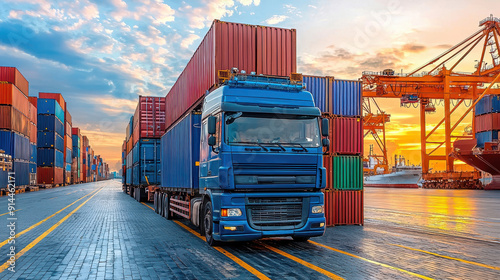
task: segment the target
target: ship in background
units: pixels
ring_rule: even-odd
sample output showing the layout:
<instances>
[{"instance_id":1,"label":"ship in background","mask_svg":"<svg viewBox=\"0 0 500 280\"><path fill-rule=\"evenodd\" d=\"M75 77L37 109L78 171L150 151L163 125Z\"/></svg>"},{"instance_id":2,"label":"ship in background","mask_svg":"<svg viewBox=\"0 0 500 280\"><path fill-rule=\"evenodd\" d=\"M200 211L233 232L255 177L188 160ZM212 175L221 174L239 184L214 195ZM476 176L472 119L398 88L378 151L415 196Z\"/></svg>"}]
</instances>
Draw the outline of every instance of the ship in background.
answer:
<instances>
[{"instance_id":1,"label":"ship in background","mask_svg":"<svg viewBox=\"0 0 500 280\"><path fill-rule=\"evenodd\" d=\"M422 169L421 165L413 165L406 161L404 156L400 155L394 155L394 161L395 163L391 170L387 170L380 166L377 158L371 154L372 149L370 149L370 154L366 160L365 158L363 168L365 176L364 177L364 186L367 187L396 188L417 188L421 187Z\"/></svg>"}]
</instances>

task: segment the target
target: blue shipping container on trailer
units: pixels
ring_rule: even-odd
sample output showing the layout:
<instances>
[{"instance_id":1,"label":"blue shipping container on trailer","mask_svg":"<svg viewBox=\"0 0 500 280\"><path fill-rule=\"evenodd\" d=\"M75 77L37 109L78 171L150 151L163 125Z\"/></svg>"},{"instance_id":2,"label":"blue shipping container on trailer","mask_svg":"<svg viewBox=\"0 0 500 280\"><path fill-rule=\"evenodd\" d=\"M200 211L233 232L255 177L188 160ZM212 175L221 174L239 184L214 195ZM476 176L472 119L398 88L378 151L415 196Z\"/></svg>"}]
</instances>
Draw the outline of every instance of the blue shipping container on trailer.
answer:
<instances>
[{"instance_id":1,"label":"blue shipping container on trailer","mask_svg":"<svg viewBox=\"0 0 500 280\"><path fill-rule=\"evenodd\" d=\"M475 116L491 113L496 113L500 112L500 96L492 95L486 95L476 104L475 109Z\"/></svg>"},{"instance_id":2,"label":"blue shipping container on trailer","mask_svg":"<svg viewBox=\"0 0 500 280\"><path fill-rule=\"evenodd\" d=\"M360 81L344 80L333 80L331 84L329 103L329 112L335 115L348 116L360 116L361 114L362 86Z\"/></svg>"},{"instance_id":3,"label":"blue shipping container on trailer","mask_svg":"<svg viewBox=\"0 0 500 280\"><path fill-rule=\"evenodd\" d=\"M131 161L130 166L133 166L133 179L132 184L137 186L142 185L156 185L160 184L161 177L158 174L160 163L161 152L160 147L160 139L152 139L149 138L145 139L140 139L134 147L131 152L129 158L131 157Z\"/></svg>"},{"instance_id":4,"label":"blue shipping container on trailer","mask_svg":"<svg viewBox=\"0 0 500 280\"><path fill-rule=\"evenodd\" d=\"M491 131L487 131L478 133L475 134L477 142L477 147L484 148L486 142L492 142L499 139L499 136L500 130L495 130Z\"/></svg>"},{"instance_id":5,"label":"blue shipping container on trailer","mask_svg":"<svg viewBox=\"0 0 500 280\"><path fill-rule=\"evenodd\" d=\"M52 148L41 148L39 149L38 150L38 158L37 165L40 166L47 166L51 167L53 166L63 168L64 166L64 155L62 152Z\"/></svg>"},{"instance_id":6,"label":"blue shipping container on trailer","mask_svg":"<svg viewBox=\"0 0 500 280\"><path fill-rule=\"evenodd\" d=\"M14 159L29 161L30 159L30 146L29 139L25 136L9 130L0 130L0 150L4 150L6 154L11 156Z\"/></svg>"},{"instance_id":7,"label":"blue shipping container on trailer","mask_svg":"<svg viewBox=\"0 0 500 280\"><path fill-rule=\"evenodd\" d=\"M55 148L60 151L63 151L64 147L64 140L61 136L54 132L38 132L37 137L38 142L37 147L40 148Z\"/></svg>"},{"instance_id":8,"label":"blue shipping container on trailer","mask_svg":"<svg viewBox=\"0 0 500 280\"><path fill-rule=\"evenodd\" d=\"M328 93L328 89L329 77L305 76L303 76L303 82L306 86L305 89L312 94L314 101L315 105L319 108L321 112L328 112L327 103Z\"/></svg>"},{"instance_id":9,"label":"blue shipping container on trailer","mask_svg":"<svg viewBox=\"0 0 500 280\"><path fill-rule=\"evenodd\" d=\"M29 162L19 161L15 160L13 164L13 172L15 172L15 182L16 186L26 186L30 184L29 177Z\"/></svg>"},{"instance_id":10,"label":"blue shipping container on trailer","mask_svg":"<svg viewBox=\"0 0 500 280\"><path fill-rule=\"evenodd\" d=\"M43 115L39 114L37 117L37 122L38 120L37 127L38 131L53 131L57 132L60 136L64 135L64 128L65 130L63 123L54 115Z\"/></svg>"},{"instance_id":11,"label":"blue shipping container on trailer","mask_svg":"<svg viewBox=\"0 0 500 280\"><path fill-rule=\"evenodd\" d=\"M161 139L162 158L161 159L161 186L171 188L197 189L199 186L199 165L198 163L200 155L201 114L194 114L192 113L187 116L171 129L164 134ZM176 165L176 168L172 168L172 165ZM182 169L182 173L177 171Z\"/></svg>"},{"instance_id":12,"label":"blue shipping container on trailer","mask_svg":"<svg viewBox=\"0 0 500 280\"><path fill-rule=\"evenodd\" d=\"M56 100L52 99L50 99L38 98L37 104L37 108L38 114L44 114L55 115L62 123L64 120L64 111Z\"/></svg>"}]
</instances>

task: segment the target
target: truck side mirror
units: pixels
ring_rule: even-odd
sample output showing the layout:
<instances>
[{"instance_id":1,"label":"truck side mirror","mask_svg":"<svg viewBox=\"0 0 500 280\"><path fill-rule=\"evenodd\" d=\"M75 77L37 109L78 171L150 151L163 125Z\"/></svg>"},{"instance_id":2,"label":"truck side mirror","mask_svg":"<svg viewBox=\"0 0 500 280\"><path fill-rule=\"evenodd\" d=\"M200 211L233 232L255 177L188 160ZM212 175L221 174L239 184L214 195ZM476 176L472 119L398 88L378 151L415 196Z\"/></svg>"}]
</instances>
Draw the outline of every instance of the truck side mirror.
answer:
<instances>
[{"instance_id":1,"label":"truck side mirror","mask_svg":"<svg viewBox=\"0 0 500 280\"><path fill-rule=\"evenodd\" d=\"M210 135L208 139L208 145L212 147L214 147L216 144L216 137L212 135Z\"/></svg>"},{"instance_id":2,"label":"truck side mirror","mask_svg":"<svg viewBox=\"0 0 500 280\"><path fill-rule=\"evenodd\" d=\"M216 132L216 117L214 116L209 116L208 119L208 134L211 135L215 134ZM209 140L210 142L210 139Z\"/></svg>"},{"instance_id":3,"label":"truck side mirror","mask_svg":"<svg viewBox=\"0 0 500 280\"><path fill-rule=\"evenodd\" d=\"M328 137L329 135L329 120L324 118L325 119L321 119L321 132L323 137Z\"/></svg>"},{"instance_id":4,"label":"truck side mirror","mask_svg":"<svg viewBox=\"0 0 500 280\"><path fill-rule=\"evenodd\" d=\"M323 138L322 140L322 144L324 147L328 147L330 146L330 142L328 138Z\"/></svg>"}]
</instances>

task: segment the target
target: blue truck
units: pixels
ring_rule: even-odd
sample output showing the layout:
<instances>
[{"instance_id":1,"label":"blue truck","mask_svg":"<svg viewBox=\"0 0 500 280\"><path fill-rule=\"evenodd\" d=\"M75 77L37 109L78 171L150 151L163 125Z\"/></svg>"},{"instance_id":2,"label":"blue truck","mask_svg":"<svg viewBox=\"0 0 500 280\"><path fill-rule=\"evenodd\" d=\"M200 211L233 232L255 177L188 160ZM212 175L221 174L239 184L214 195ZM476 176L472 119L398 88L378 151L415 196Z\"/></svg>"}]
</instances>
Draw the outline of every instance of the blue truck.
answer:
<instances>
[{"instance_id":1,"label":"blue truck","mask_svg":"<svg viewBox=\"0 0 500 280\"><path fill-rule=\"evenodd\" d=\"M266 237L289 236L298 241L305 241L311 237L323 235L325 230L324 201L322 190L325 186L326 174L323 165L323 147L328 147L328 120L321 118L320 110L315 105L311 94L303 89L301 74L293 74L289 77L274 77L241 73L234 69L230 71L219 71L221 85L206 93L205 97L179 120L167 129L161 140L161 185L154 196L155 211L168 219L179 217L190 219L210 245L223 241L248 241Z\"/></svg>"}]
</instances>

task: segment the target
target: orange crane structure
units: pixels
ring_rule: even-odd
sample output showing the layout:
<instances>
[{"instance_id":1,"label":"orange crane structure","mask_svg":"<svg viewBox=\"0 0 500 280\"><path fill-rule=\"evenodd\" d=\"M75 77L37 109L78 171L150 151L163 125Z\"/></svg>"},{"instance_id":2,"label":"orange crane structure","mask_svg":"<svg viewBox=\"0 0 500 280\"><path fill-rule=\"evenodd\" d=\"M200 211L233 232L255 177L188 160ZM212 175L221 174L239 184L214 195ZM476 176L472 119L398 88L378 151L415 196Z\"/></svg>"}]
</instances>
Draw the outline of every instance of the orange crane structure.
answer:
<instances>
[{"instance_id":1,"label":"orange crane structure","mask_svg":"<svg viewBox=\"0 0 500 280\"><path fill-rule=\"evenodd\" d=\"M387 148L386 143L385 124L390 121L390 115L381 110L374 98L365 97L367 98L363 98L363 119L364 137L371 135L382 154L378 155L372 154L373 150L371 146L369 158L365 158L364 161L369 161L373 158L377 163L371 168L363 168L364 174L369 175L373 175L377 174L377 171L381 169L383 174L390 173Z\"/></svg>"},{"instance_id":2,"label":"orange crane structure","mask_svg":"<svg viewBox=\"0 0 500 280\"><path fill-rule=\"evenodd\" d=\"M363 98L399 98L403 104L420 105L420 132L423 188L483 188L480 181L481 175L479 171L459 172L455 171L452 141L459 139L473 139L474 135L459 135L455 131L458 125L467 117L472 124L474 132L474 124L473 120L475 103L486 94L500 94L500 89L492 89L493 84L500 80L500 19L492 16L479 22L481 29L422 66L407 74L399 74L390 69L386 69L382 72L363 72ZM435 112L432 100L443 100L444 106L444 114L441 120L428 131L426 112ZM430 172L430 161L445 161L446 171L440 172ZM457 110L467 99L472 105L454 123L451 119L453 114L458 115ZM471 72L460 72L456 70L460 65L462 69L468 65L475 65ZM444 125L444 136L439 136L434 132ZM475 61L471 63L471 57Z\"/></svg>"}]
</instances>

